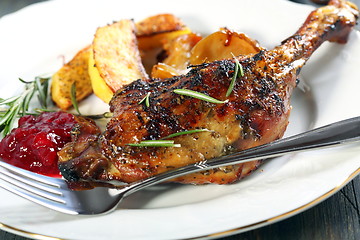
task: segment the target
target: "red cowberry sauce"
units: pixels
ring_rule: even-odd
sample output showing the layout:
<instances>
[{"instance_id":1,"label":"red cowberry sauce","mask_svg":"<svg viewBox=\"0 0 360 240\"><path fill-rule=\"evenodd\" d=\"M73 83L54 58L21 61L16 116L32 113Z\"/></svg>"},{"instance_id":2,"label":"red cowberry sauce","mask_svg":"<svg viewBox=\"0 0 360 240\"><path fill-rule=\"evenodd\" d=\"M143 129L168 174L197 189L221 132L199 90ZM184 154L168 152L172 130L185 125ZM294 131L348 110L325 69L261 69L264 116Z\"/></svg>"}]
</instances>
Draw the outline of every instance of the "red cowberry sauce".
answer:
<instances>
[{"instance_id":1,"label":"red cowberry sauce","mask_svg":"<svg viewBox=\"0 0 360 240\"><path fill-rule=\"evenodd\" d=\"M18 122L18 127L13 129L10 134L0 141L0 158L9 163L15 166L41 174L56 177L61 176L57 165L58 159L57 152L68 142L71 140L71 133L70 133L76 122L74 116L71 114L63 112L45 112L37 116L26 115L20 118Z\"/></svg>"}]
</instances>

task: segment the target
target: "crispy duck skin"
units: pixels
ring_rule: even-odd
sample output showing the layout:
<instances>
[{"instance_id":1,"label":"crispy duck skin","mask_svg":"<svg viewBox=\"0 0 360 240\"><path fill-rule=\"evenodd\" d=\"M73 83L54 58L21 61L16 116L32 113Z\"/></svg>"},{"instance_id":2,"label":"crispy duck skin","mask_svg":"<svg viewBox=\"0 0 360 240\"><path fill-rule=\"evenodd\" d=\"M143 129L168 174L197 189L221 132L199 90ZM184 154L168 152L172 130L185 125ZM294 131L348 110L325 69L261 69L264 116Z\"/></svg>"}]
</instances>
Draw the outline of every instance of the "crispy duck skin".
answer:
<instances>
[{"instance_id":1,"label":"crispy duck skin","mask_svg":"<svg viewBox=\"0 0 360 240\"><path fill-rule=\"evenodd\" d=\"M332 0L328 5L312 12L298 31L272 50L263 50L255 54L236 57L244 69L244 75L238 78L230 96L226 97L236 64L234 59L223 60L192 67L188 74L163 80L152 79L135 81L117 92L110 103L114 116L108 124L105 132L101 132L94 124L84 121L80 123L71 143L67 144L60 153L59 167L64 177L73 182L83 181L88 182L118 180L124 182L134 182L168 170L206 159L214 158L232 151L238 151L270 142L282 137L286 129L291 108L290 103L291 94L296 84L299 71L314 51L325 41L345 43L358 17L358 11L355 5L341 0ZM188 175L173 180L178 182L198 184L211 183L223 184L231 183L248 175L260 165L261 161L251 162ZM207 129L211 131L183 135L171 138L182 147L137 147L126 145L146 140L158 140L174 133L194 129ZM188 89L203 93L220 100L228 100L222 104L216 104L174 93L174 89ZM150 107L138 103L150 92Z\"/></svg>"}]
</instances>

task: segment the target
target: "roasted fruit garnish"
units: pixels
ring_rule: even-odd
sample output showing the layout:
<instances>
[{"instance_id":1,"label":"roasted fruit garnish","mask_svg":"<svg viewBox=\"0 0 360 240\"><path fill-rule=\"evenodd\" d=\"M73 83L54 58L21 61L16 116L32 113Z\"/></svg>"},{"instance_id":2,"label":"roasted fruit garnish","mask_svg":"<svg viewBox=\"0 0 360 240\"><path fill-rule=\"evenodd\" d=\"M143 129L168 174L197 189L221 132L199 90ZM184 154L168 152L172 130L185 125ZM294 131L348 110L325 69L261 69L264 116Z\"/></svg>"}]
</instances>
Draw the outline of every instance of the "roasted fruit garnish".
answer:
<instances>
[{"instance_id":1,"label":"roasted fruit garnish","mask_svg":"<svg viewBox=\"0 0 360 240\"><path fill-rule=\"evenodd\" d=\"M136 23L137 35L139 43L139 48L143 51L152 50L156 48L161 48L165 42L170 41L175 38L182 35L191 33L191 30L178 18L172 14L158 14L160 15L155 15L142 20Z\"/></svg>"},{"instance_id":2,"label":"roasted fruit garnish","mask_svg":"<svg viewBox=\"0 0 360 240\"><path fill-rule=\"evenodd\" d=\"M163 46L165 58L157 64L152 67L151 78L160 78L162 79L180 75L186 73L190 65L196 65L208 62L230 58L234 56L244 55L252 53L256 53L263 49L258 43L258 42L252 39L245 34L230 30L226 28L223 28L218 31L211 34L203 38L194 33L181 35L169 42Z\"/></svg>"},{"instance_id":3,"label":"roasted fruit garnish","mask_svg":"<svg viewBox=\"0 0 360 240\"><path fill-rule=\"evenodd\" d=\"M93 87L94 92L98 97L106 102L109 102L114 92L121 88L122 86L136 80L134 79L148 78L147 74L143 66L137 44L137 41L135 31L135 23L131 20L123 20L97 29L92 45L92 51L89 60L89 69L90 77Z\"/></svg>"},{"instance_id":4,"label":"roasted fruit garnish","mask_svg":"<svg viewBox=\"0 0 360 240\"><path fill-rule=\"evenodd\" d=\"M180 75L186 73L187 69L190 64L190 53L193 47L203 38L197 34L193 33L188 34L184 34L177 37L169 41L166 41L163 46L163 50L161 54L164 59L159 62L152 67L151 76L153 78L160 78L162 79Z\"/></svg>"},{"instance_id":5,"label":"roasted fruit garnish","mask_svg":"<svg viewBox=\"0 0 360 240\"><path fill-rule=\"evenodd\" d=\"M15 166L45 175L57 177L60 175L57 165L58 158L57 153L65 144L71 140L71 132L77 121L73 115L65 112L45 112L37 116L27 115L20 118L18 122L18 127L13 129L6 137L1 140L0 145L0 158L5 161Z\"/></svg>"},{"instance_id":6,"label":"roasted fruit garnish","mask_svg":"<svg viewBox=\"0 0 360 240\"><path fill-rule=\"evenodd\" d=\"M230 30L226 28L223 28L218 31L211 34L203 39L194 46L191 51L189 62L193 65L201 64L205 62L211 62L228 58L235 56L244 55L258 52L263 49L258 43L258 42L250 38L245 34Z\"/></svg>"},{"instance_id":7,"label":"roasted fruit garnish","mask_svg":"<svg viewBox=\"0 0 360 240\"><path fill-rule=\"evenodd\" d=\"M67 63L57 72L52 76L51 91L52 99L59 108L63 110L66 110L72 106L71 95L71 89L74 83L75 84L76 90L76 100L80 101L87 97L93 92L89 74L88 71L88 62L91 48L88 46L77 53L72 60Z\"/></svg>"},{"instance_id":8,"label":"roasted fruit garnish","mask_svg":"<svg viewBox=\"0 0 360 240\"><path fill-rule=\"evenodd\" d=\"M356 23L358 12L354 5L342 0L332 0L329 5L318 9L312 12L298 31L272 50L262 50L258 53L238 56L227 59L194 66L188 74L162 80L154 79L137 80L117 91L110 103L110 107L114 114L103 133L92 128L92 134L86 131L86 127L79 127L78 133L73 135L73 141L65 145L59 153L59 167L63 176L69 181L95 183L117 180L125 182L137 181L178 167L216 157L235 151L246 149L270 142L282 137L287 126L290 113L290 97L301 69L315 50L325 41L345 43L349 33ZM173 181L196 184L211 183L225 184L232 183L248 175L257 168L261 161L255 161L247 163L218 168L208 171L177 178ZM155 140L168 139L167 146L159 146ZM202 132L187 132L200 129ZM81 137L92 135L91 139ZM187 134L176 135L182 132Z\"/></svg>"}]
</instances>

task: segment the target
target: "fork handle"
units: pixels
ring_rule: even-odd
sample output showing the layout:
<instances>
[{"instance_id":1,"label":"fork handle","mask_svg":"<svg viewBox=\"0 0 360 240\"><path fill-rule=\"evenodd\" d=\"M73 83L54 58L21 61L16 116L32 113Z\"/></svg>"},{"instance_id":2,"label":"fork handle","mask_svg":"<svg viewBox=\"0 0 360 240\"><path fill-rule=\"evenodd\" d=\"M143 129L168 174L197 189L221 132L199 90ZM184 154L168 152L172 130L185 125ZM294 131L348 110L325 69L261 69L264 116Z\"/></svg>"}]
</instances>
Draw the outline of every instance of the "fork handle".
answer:
<instances>
[{"instance_id":1,"label":"fork handle","mask_svg":"<svg viewBox=\"0 0 360 240\"><path fill-rule=\"evenodd\" d=\"M255 160L263 159L280 156L289 153L301 152L307 150L323 148L341 144L355 142L360 140L360 117L356 117L334 123L283 139L277 140L273 142L217 158L202 161L156 175L138 182L132 183L128 188L126 195L130 194L146 187L172 179L176 177L192 173L228 165L238 164Z\"/></svg>"}]
</instances>

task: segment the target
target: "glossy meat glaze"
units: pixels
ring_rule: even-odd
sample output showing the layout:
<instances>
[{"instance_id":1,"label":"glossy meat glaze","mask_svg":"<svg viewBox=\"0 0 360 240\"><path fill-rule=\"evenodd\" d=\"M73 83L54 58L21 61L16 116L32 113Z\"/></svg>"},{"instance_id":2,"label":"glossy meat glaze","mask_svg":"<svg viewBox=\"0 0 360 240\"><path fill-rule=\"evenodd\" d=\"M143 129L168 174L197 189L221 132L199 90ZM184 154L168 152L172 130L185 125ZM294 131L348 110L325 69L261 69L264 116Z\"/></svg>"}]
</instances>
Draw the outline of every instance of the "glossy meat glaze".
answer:
<instances>
[{"instance_id":1,"label":"glossy meat glaze","mask_svg":"<svg viewBox=\"0 0 360 240\"><path fill-rule=\"evenodd\" d=\"M272 50L263 50L255 54L236 57L243 67L244 75L236 79L236 83L230 97L225 97L234 73L236 59L228 59L191 67L188 74L163 80L152 79L135 81L117 92L110 103L114 116L108 124L105 132L101 132L94 123L84 120L79 121L77 129L73 131L73 141L65 146L60 153L59 167L63 176L70 181L75 182L83 181L88 182L117 180L125 182L133 182L181 166L267 143L282 137L286 129L291 108L290 103L291 94L296 84L299 71L314 51L326 40L346 43L349 32L356 23L358 12L353 4L338 0L333 0L329 5L313 11L299 30ZM231 183L248 175L260 165L261 160L225 167L173 179L178 182L198 184L211 183L224 184ZM159 140L171 134L192 129L207 129L211 131L183 135L171 138L182 147L137 147L126 145L146 140ZM203 93L219 100L226 100L224 104L217 104L174 93L174 89L188 89ZM150 92L150 107L138 103Z\"/></svg>"}]
</instances>

